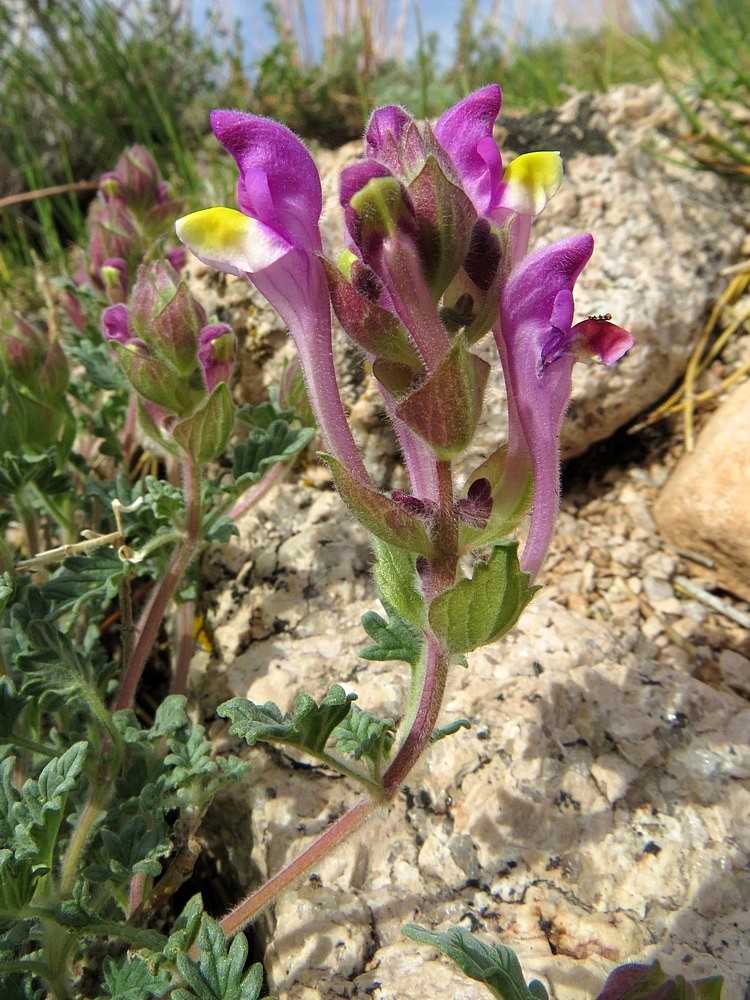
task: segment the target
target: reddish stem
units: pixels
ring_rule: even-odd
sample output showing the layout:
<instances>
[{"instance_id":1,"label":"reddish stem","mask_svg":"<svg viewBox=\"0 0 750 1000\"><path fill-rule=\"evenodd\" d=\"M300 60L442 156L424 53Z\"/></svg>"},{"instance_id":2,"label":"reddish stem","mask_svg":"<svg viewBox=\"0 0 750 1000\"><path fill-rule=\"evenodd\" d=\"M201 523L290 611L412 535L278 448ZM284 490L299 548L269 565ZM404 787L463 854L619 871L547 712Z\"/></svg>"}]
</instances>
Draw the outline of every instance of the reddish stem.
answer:
<instances>
[{"instance_id":1,"label":"reddish stem","mask_svg":"<svg viewBox=\"0 0 750 1000\"><path fill-rule=\"evenodd\" d=\"M179 603L177 608L176 625L177 639L175 661L170 689L171 694L186 694L188 676L194 645L193 629L195 617L195 601L188 600Z\"/></svg>"},{"instance_id":2,"label":"reddish stem","mask_svg":"<svg viewBox=\"0 0 750 1000\"><path fill-rule=\"evenodd\" d=\"M426 648L423 668L415 672L414 676L421 685L418 698L411 697L407 718L408 731L395 756L383 775L381 789L376 797L360 800L289 864L241 903L220 922L226 936L230 937L252 920L281 893L361 826L377 807L392 800L428 745L442 705L450 660L431 631L425 631ZM427 601L454 583L457 563L458 527L454 504L451 462L435 461L435 480L438 492L438 507L434 537L437 556L422 578Z\"/></svg>"},{"instance_id":3,"label":"reddish stem","mask_svg":"<svg viewBox=\"0 0 750 1000\"><path fill-rule=\"evenodd\" d=\"M280 894L359 828L379 806L392 800L428 744L442 703L447 675L447 661L433 636L428 635L427 661L420 701L413 723L397 754L383 775L382 793L377 798L361 799L290 863L224 917L220 924L226 936L230 937L251 921Z\"/></svg>"},{"instance_id":4,"label":"reddish stem","mask_svg":"<svg viewBox=\"0 0 750 1000\"><path fill-rule=\"evenodd\" d=\"M126 667L119 693L113 711L130 707L135 697L137 686L156 639L160 625L180 581L194 555L200 539L201 509L199 469L192 460L186 458L184 466L186 511L185 538L175 551L167 571L158 585L152 592L139 621L131 659Z\"/></svg>"},{"instance_id":5,"label":"reddish stem","mask_svg":"<svg viewBox=\"0 0 750 1000\"><path fill-rule=\"evenodd\" d=\"M326 829L324 833L278 873L222 919L220 925L228 939L253 919L285 889L303 875L334 848L350 835L355 832L377 807L379 803L374 800L361 799L353 807Z\"/></svg>"}]
</instances>

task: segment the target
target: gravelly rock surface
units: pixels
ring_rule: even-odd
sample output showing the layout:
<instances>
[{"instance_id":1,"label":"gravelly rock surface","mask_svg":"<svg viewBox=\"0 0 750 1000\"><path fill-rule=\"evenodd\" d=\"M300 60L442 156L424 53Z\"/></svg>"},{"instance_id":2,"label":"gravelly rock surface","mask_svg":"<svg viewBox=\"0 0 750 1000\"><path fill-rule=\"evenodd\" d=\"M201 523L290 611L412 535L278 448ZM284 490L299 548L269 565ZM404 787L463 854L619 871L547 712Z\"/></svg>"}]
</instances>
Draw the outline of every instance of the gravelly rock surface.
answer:
<instances>
[{"instance_id":1,"label":"gravelly rock surface","mask_svg":"<svg viewBox=\"0 0 750 1000\"><path fill-rule=\"evenodd\" d=\"M459 923L516 948L528 978L539 977L559 999L592 997L614 964L660 958L668 969L692 977L722 972L728 980L724 1000L743 1000L750 983L750 645L747 631L678 588L679 576L715 590L716 572L670 549L658 534L650 510L676 463L680 436L668 426L630 437L622 432L568 464L558 529L540 581L544 586L515 631L502 642L471 655L469 669L453 671L445 704L445 720L465 716L473 726L435 745L394 804L278 904L258 929L271 989L289 1000L367 996L388 1000L487 996L428 950L401 938L399 928L411 920L436 928ZM606 98L573 99L555 118L509 125L509 143L519 150L549 144L533 132L556 127L568 150L568 181L536 232L544 240L589 226L599 235L599 264L583 288L586 311L610 311L639 336L639 347L614 378L580 390L564 438L567 454L577 454L652 403L682 370L716 288L716 270L739 250L743 228L740 220L724 217L720 249L694 237L714 227L727 192L715 178L691 178L647 161L638 148L646 137L667 142L678 121L662 95L627 88ZM367 541L334 494L324 470L296 472L241 522L241 536L205 560L215 655L197 657L191 685L206 715L233 693L288 708L302 688L320 698L334 681L359 693L361 707L397 718L406 687L402 664L367 664L356 656L366 641L359 616L375 606ZM348 785L302 759L256 748L246 800L221 806L237 835L223 840L243 885L274 872L356 799ZM247 331L239 394L256 402L286 351L283 329L241 282L210 279L193 266L205 303ZM381 482L399 484L398 459L369 387L344 351L350 401L366 453ZM213 723L218 745L229 745L224 723ZM735 611L748 614L748 604L722 595ZM707 385L725 374L714 366Z\"/></svg>"}]
</instances>

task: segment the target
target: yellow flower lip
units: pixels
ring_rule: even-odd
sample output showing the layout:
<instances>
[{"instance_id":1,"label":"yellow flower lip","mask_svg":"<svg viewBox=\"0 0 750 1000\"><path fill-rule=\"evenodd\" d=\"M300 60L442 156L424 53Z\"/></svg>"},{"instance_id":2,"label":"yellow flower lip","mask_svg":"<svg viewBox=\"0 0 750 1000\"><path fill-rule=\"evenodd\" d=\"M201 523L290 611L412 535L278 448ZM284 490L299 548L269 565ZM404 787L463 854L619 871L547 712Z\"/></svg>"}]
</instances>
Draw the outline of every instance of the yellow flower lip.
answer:
<instances>
[{"instance_id":1,"label":"yellow flower lip","mask_svg":"<svg viewBox=\"0 0 750 1000\"><path fill-rule=\"evenodd\" d=\"M288 253L291 248L290 244L273 229L239 211L224 207L214 207L190 214L177 220L175 227L178 238L207 266L230 272L238 276L244 276L262 271Z\"/></svg>"},{"instance_id":2,"label":"yellow flower lip","mask_svg":"<svg viewBox=\"0 0 750 1000\"><path fill-rule=\"evenodd\" d=\"M503 182L506 187L503 197L503 206L509 208L521 214L535 216L541 213L547 203L559 189L562 181L563 171L561 155L556 151L540 151L520 155L510 163L503 175Z\"/></svg>"}]
</instances>

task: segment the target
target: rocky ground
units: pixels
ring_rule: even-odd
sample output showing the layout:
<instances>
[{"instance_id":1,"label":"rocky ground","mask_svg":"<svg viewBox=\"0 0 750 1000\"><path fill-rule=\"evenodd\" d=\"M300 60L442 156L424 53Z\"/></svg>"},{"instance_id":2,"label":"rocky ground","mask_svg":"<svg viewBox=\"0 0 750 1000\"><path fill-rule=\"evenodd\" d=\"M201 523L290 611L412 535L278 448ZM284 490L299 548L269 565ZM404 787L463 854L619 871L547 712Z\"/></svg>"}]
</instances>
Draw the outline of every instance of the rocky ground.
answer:
<instances>
[{"instance_id":1,"label":"rocky ground","mask_svg":"<svg viewBox=\"0 0 750 1000\"><path fill-rule=\"evenodd\" d=\"M661 497L683 455L682 432L675 418L630 435L623 425L648 411L684 368L710 307L728 279L719 272L748 254L742 213L729 214L716 246L716 222L731 194L714 175L684 177L642 150L646 138L670 143L679 124L664 94L627 88L604 98L574 99L545 126L574 134L568 185L541 238L562 236L568 212L574 229L589 228L619 249L615 261L605 255L583 289L596 308L610 283L619 308L614 319L634 330L639 343L610 385L598 371L582 373L564 443L568 455L559 525L540 582L544 585L514 632L499 644L477 652L450 679L444 719L466 717L473 726L435 745L392 807L317 869L315 877L285 895L255 930L272 991L289 999L370 996L386 1000L487 996L428 949L404 940L399 928L410 920L438 929L459 923L516 949L528 978L541 978L555 998L592 998L614 964L660 958L666 968L692 978L721 972L726 978L725 1000L743 1000L750 985L750 564L736 558L729 583L723 554L707 560L705 539L673 538ZM344 510L322 469L311 466L291 477L241 521L241 536L206 562L214 652L197 658L191 684L208 717L219 700L234 694L289 707L300 689L320 698L334 681L358 692L362 708L398 717L405 688L402 664L365 664L356 653L366 642L359 616L375 606L367 540ZM252 780L243 799L229 798L209 817L205 833L228 879L245 887L272 873L356 798L346 784L300 758L254 749ZM241 282L217 280L193 264L189 273L207 302L247 334L239 393L256 400L282 349L284 333ZM704 526L748 523L748 464L735 462L712 502L706 471L688 485ZM399 462L366 382L354 373L349 398L371 463L383 482L398 482ZM700 387L713 387L750 356L750 336L740 327L727 356L715 362ZM733 440L742 443L750 425L750 402L735 417ZM496 436L503 405L498 395L485 433ZM706 246L713 226L710 267L688 248ZM516 142L540 122L509 125ZM213 723L218 745L229 745L224 723ZM741 299L723 321L725 326L749 304ZM721 600L719 610L706 606L705 591ZM737 527L735 557L747 542ZM653 241L644 264L644 239Z\"/></svg>"}]
</instances>

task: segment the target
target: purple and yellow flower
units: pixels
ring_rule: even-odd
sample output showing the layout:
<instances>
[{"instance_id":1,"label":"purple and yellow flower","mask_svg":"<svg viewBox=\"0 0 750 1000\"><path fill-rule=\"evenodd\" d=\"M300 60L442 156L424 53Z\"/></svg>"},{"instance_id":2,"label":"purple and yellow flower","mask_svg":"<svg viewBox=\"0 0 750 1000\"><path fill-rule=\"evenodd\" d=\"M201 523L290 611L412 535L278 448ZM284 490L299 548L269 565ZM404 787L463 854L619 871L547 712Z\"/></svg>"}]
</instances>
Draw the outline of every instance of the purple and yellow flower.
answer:
<instances>
[{"instance_id":1,"label":"purple and yellow flower","mask_svg":"<svg viewBox=\"0 0 750 1000\"><path fill-rule=\"evenodd\" d=\"M251 280L284 319L297 346L312 407L329 451L354 508L377 502L346 420L333 366L331 306L345 331L368 358L399 437L415 499L426 508L437 498L440 465L463 453L472 441L481 411L489 366L472 348L493 330L507 385L510 432L505 459L487 459L500 479L472 478L460 515L478 531L491 519L498 483L508 496L496 506L520 516L533 478L533 510L521 567L535 576L548 546L558 506L560 426L570 394L572 364L587 356L612 364L632 345L630 334L601 317L573 323L573 287L594 246L590 235L575 236L527 256L531 223L562 184L560 153L550 151L522 154L505 167L492 133L501 105L501 88L490 84L443 113L433 129L394 105L375 110L366 129L365 158L342 171L340 196L350 243L336 265L324 258L319 226L322 200L320 179L310 154L293 134L277 123L236 111L212 112L213 132L239 165L238 210L213 207L178 220L177 235L205 264ZM400 524L410 511L386 511Z\"/></svg>"},{"instance_id":2,"label":"purple and yellow flower","mask_svg":"<svg viewBox=\"0 0 750 1000\"><path fill-rule=\"evenodd\" d=\"M184 244L204 263L232 274L249 278L279 313L289 329L299 353L311 405L328 448L363 482L369 478L348 426L337 385L333 361L330 302L324 268L318 256L322 250L319 222L322 206L322 192L318 172L308 151L287 128L263 118L234 111L216 110L211 115L212 129L221 143L234 158L240 171L237 190L239 210L220 207L203 210L178 220L175 230Z\"/></svg>"}]
</instances>

